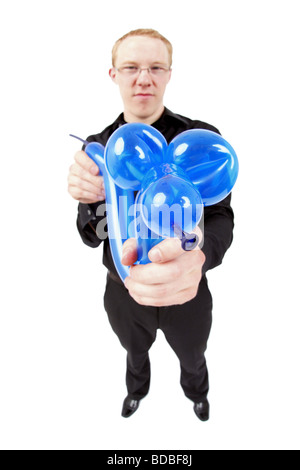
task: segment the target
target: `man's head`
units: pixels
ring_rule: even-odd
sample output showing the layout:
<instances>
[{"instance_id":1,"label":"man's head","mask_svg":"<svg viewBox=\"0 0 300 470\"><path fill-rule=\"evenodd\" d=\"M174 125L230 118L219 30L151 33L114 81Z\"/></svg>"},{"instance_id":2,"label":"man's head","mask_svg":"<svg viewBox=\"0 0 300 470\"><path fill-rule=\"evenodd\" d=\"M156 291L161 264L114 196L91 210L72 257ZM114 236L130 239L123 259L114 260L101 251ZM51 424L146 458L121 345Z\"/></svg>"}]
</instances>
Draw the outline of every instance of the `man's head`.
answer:
<instances>
[{"instance_id":1,"label":"man's head","mask_svg":"<svg viewBox=\"0 0 300 470\"><path fill-rule=\"evenodd\" d=\"M130 32L121 37L114 45L112 51L112 63L113 67L116 67L116 62L118 49L120 44L126 39L132 37L140 36L141 37L147 37L161 40L165 45L167 49L169 57L169 65L171 68L172 62L172 57L173 51L172 44L162 35L158 31L151 29L138 29Z\"/></svg>"},{"instance_id":2,"label":"man's head","mask_svg":"<svg viewBox=\"0 0 300 470\"><path fill-rule=\"evenodd\" d=\"M164 110L163 99L166 87L171 77L172 53L172 44L157 31L147 29L145 30L141 29L130 32L118 40L113 47L112 56L112 63L113 67L109 72L112 79L119 87L124 106L124 115L127 122L144 122L150 125L157 120Z\"/></svg>"}]
</instances>

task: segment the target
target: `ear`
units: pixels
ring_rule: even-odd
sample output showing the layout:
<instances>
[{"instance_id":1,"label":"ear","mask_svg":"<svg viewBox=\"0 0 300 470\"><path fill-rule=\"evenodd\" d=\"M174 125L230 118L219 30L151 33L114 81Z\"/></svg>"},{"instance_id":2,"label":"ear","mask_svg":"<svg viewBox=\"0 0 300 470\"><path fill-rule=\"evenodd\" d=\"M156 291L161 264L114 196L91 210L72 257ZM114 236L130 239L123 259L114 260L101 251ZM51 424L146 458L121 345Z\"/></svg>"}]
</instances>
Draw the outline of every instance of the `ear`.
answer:
<instances>
[{"instance_id":1,"label":"ear","mask_svg":"<svg viewBox=\"0 0 300 470\"><path fill-rule=\"evenodd\" d=\"M200 193L204 206L208 206L216 204L224 199L231 191L237 179L239 168L238 159L234 150L231 146L223 137L216 133L205 129L191 129L181 133L174 138L168 146L167 157L167 162L172 161L184 171L196 187Z\"/></svg>"},{"instance_id":2,"label":"ear","mask_svg":"<svg viewBox=\"0 0 300 470\"><path fill-rule=\"evenodd\" d=\"M115 68L111 68L109 71L109 75L114 83L118 83L116 81L116 70Z\"/></svg>"},{"instance_id":3,"label":"ear","mask_svg":"<svg viewBox=\"0 0 300 470\"><path fill-rule=\"evenodd\" d=\"M142 181L144 180L145 176L150 170L163 162L163 157L167 149L167 143L163 135L153 127L142 123L130 123L120 127L112 134L107 143L105 150L105 160L107 170L111 177L117 185L124 189L140 190Z\"/></svg>"}]
</instances>

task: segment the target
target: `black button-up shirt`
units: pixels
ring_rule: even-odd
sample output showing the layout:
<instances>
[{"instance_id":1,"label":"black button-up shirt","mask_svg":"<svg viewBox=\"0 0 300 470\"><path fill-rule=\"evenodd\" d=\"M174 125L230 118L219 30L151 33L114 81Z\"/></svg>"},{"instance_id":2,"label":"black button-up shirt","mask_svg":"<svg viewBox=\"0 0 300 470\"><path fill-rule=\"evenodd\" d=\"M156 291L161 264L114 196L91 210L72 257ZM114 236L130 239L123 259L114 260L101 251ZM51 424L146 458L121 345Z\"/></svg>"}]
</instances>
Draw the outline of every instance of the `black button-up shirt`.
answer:
<instances>
[{"instance_id":1,"label":"black button-up shirt","mask_svg":"<svg viewBox=\"0 0 300 470\"><path fill-rule=\"evenodd\" d=\"M206 261L203 270L205 272L213 268L221 263L225 253L231 244L233 236L234 217L230 203L232 195L228 195L224 200L217 204L204 208L204 243L202 250L206 257ZM165 108L161 117L152 126L161 132L164 136L168 143L179 134L187 130L196 128L209 130L214 132L219 133L218 129L204 122L197 120L192 120L186 117L176 114ZM84 243L91 247L98 247L102 241L98 236L96 232L97 224L104 218L96 215L98 206L105 203L105 201L92 204L85 204L79 203L78 209L77 228ZM115 122L98 134L88 137L87 141L92 142L98 142L105 146L109 138L116 129L126 123L122 112ZM109 271L117 275L109 245L108 237L104 240L103 263Z\"/></svg>"}]
</instances>

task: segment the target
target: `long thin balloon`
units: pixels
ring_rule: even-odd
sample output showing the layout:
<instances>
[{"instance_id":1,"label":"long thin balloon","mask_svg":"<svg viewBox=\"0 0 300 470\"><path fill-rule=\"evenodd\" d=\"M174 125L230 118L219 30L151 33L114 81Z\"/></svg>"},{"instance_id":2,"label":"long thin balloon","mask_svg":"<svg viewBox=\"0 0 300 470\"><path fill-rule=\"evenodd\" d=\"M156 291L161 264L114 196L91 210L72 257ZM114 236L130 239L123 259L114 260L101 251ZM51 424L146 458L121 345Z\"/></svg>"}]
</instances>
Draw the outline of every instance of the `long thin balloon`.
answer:
<instances>
[{"instance_id":1,"label":"long thin balloon","mask_svg":"<svg viewBox=\"0 0 300 470\"><path fill-rule=\"evenodd\" d=\"M130 209L134 204L134 192L131 190L126 190L116 186L106 169L104 157L104 147L100 143L94 142L90 143L76 136L70 134L70 136L74 137L81 141L86 145L85 150L87 154L94 162L99 167L100 173L103 176L106 196L106 205L107 221L109 240L111 251L116 269L121 279L124 281L129 274L129 267L122 265L121 260L122 246L129 236L128 230L129 222L128 220Z\"/></svg>"}]
</instances>

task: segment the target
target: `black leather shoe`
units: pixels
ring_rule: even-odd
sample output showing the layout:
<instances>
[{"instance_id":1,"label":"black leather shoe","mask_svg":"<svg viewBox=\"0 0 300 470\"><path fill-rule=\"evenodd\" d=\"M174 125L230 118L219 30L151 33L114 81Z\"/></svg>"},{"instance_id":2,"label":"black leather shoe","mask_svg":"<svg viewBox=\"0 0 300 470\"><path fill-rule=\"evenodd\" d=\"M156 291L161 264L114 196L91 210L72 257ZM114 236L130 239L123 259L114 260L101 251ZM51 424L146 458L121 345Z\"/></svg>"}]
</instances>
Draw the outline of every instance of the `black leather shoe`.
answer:
<instances>
[{"instance_id":1,"label":"black leather shoe","mask_svg":"<svg viewBox=\"0 0 300 470\"><path fill-rule=\"evenodd\" d=\"M131 399L131 398L127 396L124 401L122 411L122 417L127 418L131 417L137 410L139 406L140 401Z\"/></svg>"},{"instance_id":2,"label":"black leather shoe","mask_svg":"<svg viewBox=\"0 0 300 470\"><path fill-rule=\"evenodd\" d=\"M208 401L206 400L203 401L198 403L194 403L194 411L196 415L200 420L204 422L209 420L209 416L210 406Z\"/></svg>"}]
</instances>

